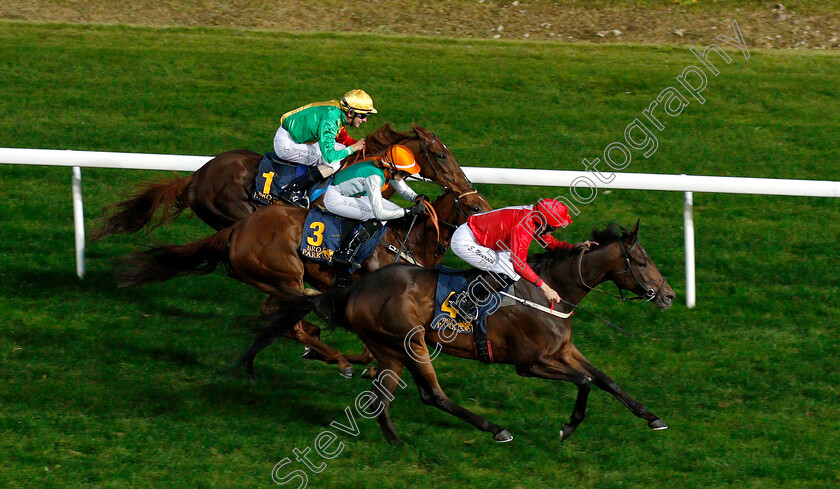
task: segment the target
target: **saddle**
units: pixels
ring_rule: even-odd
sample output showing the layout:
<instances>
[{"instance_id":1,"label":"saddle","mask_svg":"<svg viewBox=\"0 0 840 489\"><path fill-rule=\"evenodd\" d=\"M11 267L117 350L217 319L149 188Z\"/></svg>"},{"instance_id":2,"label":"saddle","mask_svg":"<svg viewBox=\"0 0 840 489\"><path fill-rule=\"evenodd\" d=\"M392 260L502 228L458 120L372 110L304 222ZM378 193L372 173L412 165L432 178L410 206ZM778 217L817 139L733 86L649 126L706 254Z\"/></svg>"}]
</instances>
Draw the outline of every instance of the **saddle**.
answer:
<instances>
[{"instance_id":1,"label":"saddle","mask_svg":"<svg viewBox=\"0 0 840 489\"><path fill-rule=\"evenodd\" d=\"M459 270L438 266L438 277L435 294L435 315L431 325L432 330L450 329L457 333L473 334L477 358L484 363L493 363L492 349L487 338L487 320L490 315L501 307L513 305L512 302L501 300L498 294L491 295L490 300L485 304L478 307L475 321L465 321L451 302L459 292L463 291L481 273L478 269ZM508 291L515 286L509 286L503 290Z\"/></svg>"},{"instance_id":2,"label":"saddle","mask_svg":"<svg viewBox=\"0 0 840 489\"><path fill-rule=\"evenodd\" d=\"M281 159L273 152L267 152L260 162L257 175L255 179L255 189L252 195L252 200L268 205L285 203L278 196L282 189L293 180L307 172L311 167ZM311 202L321 196L332 182L332 176L330 178L308 188L307 193Z\"/></svg>"},{"instance_id":3,"label":"saddle","mask_svg":"<svg viewBox=\"0 0 840 489\"><path fill-rule=\"evenodd\" d=\"M332 257L341 244L343 236L353 232L362 226L362 221L353 220L338 216L318 208L313 208L308 213L304 225L299 251L305 257L314 260L332 264ZM382 227L369 239L359 247L356 256L360 262L369 257L388 227Z\"/></svg>"}]
</instances>

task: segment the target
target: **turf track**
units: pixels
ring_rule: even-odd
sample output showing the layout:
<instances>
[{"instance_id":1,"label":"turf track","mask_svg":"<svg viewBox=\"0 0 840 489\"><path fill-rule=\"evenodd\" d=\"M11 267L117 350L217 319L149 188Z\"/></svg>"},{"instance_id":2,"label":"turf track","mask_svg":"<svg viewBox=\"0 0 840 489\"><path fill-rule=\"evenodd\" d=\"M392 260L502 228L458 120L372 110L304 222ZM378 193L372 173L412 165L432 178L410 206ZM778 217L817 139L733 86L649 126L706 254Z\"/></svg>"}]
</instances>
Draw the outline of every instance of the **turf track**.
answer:
<instances>
[{"instance_id":1,"label":"turf track","mask_svg":"<svg viewBox=\"0 0 840 489\"><path fill-rule=\"evenodd\" d=\"M502 446L456 419L421 404L410 381L392 413L406 447L386 446L374 421L359 420L360 436L341 435L345 450L309 481L309 487L738 487L835 487L840 471L832 448L840 444L837 383L840 206L836 200L697 194L698 308L690 311L683 306L682 195L668 192L601 191L561 237L571 241L585 240L589 229L613 221L628 224L641 217L643 244L680 296L668 312L591 296L584 304L633 332L630 339L580 314L575 342L586 355L672 426L666 432L652 432L608 395L594 389L586 421L571 440L561 443L556 434L571 412L575 391L571 385L519 378L511 369L442 358L435 361L442 383L453 399L512 431L515 442ZM318 34L295 35L214 29L95 28L4 23L0 27L0 146L211 155L234 147L266 151L282 111L360 86L372 93L381 114L355 136L387 120L404 129L413 121L437 132L464 166L582 169L580 159L599 155L694 58L687 50L664 47L559 45ZM262 297L254 290L218 274L134 290L115 290L110 259L154 241L186 242L208 234L196 219L184 219L149 236L111 239L88 246L89 277L79 283L74 271L69 168L0 166L0 460L2 487L272 487L271 470L278 461L311 444L370 383L340 378L334 368L299 360L300 346L285 343L260 356L258 385L228 375L227 366L250 339L248 325ZM733 61L706 87L706 105L692 103L659 134L659 150L647 160L637 152L627 171L838 180L840 60L835 54L754 51L748 61L732 50ZM83 170L89 231L100 208L128 193L135 184L165 176L155 171ZM564 189L478 186L496 207L525 203ZM355 337L339 331L327 340L350 351L360 347Z\"/></svg>"}]
</instances>

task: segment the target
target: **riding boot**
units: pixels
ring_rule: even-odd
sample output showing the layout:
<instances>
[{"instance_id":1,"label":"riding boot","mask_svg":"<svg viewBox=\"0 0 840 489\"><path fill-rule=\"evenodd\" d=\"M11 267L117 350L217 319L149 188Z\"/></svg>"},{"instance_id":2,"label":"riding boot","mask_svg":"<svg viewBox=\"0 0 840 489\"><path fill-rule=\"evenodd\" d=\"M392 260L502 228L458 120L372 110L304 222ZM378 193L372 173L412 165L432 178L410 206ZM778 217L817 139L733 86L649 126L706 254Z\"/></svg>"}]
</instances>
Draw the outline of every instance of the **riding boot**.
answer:
<instances>
[{"instance_id":1,"label":"riding boot","mask_svg":"<svg viewBox=\"0 0 840 489\"><path fill-rule=\"evenodd\" d=\"M465 289L458 293L450 300L450 304L462 318L466 322L474 322L478 317L478 305L485 303L490 294L504 289L516 281L504 274L490 274L482 273L470 282Z\"/></svg>"},{"instance_id":2,"label":"riding boot","mask_svg":"<svg viewBox=\"0 0 840 489\"><path fill-rule=\"evenodd\" d=\"M514 283L514 280L505 274L482 274L477 277L461 292L451 300L450 304L465 321L473 324L473 335L476 358L483 363L488 364L494 362L491 343L487 338L486 323L478 320L478 310L479 304L484 304L492 293L503 290Z\"/></svg>"},{"instance_id":3,"label":"riding boot","mask_svg":"<svg viewBox=\"0 0 840 489\"><path fill-rule=\"evenodd\" d=\"M309 169L301 176L293 180L280 191L278 197L285 202L295 206L308 209L310 205L309 198L306 191L313 185L325 179L320 168L316 166Z\"/></svg>"},{"instance_id":4,"label":"riding boot","mask_svg":"<svg viewBox=\"0 0 840 489\"><path fill-rule=\"evenodd\" d=\"M353 270L360 267L360 263L354 261L354 259L359 247L369 239L377 230L383 226L379 220L370 221L364 222L361 227L342 243L342 244L332 257L332 263L335 265L345 265L349 267Z\"/></svg>"}]
</instances>

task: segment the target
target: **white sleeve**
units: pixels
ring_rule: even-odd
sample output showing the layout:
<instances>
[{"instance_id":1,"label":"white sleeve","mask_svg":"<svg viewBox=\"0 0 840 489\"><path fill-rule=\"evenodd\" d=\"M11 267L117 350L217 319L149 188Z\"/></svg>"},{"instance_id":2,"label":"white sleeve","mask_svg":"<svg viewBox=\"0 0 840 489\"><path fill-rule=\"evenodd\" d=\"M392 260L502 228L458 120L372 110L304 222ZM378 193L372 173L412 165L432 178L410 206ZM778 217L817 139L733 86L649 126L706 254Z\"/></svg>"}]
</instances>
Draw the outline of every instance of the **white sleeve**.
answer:
<instances>
[{"instance_id":1,"label":"white sleeve","mask_svg":"<svg viewBox=\"0 0 840 489\"><path fill-rule=\"evenodd\" d=\"M378 175L371 175L364 180L364 184L366 192L371 208L376 219L381 220L388 220L400 218L405 216L406 212L404 208L387 209L383 204L381 189L383 185L383 181Z\"/></svg>"},{"instance_id":2,"label":"white sleeve","mask_svg":"<svg viewBox=\"0 0 840 489\"><path fill-rule=\"evenodd\" d=\"M391 184L399 195L404 199L409 202L414 202L418 195L404 180L392 180Z\"/></svg>"}]
</instances>

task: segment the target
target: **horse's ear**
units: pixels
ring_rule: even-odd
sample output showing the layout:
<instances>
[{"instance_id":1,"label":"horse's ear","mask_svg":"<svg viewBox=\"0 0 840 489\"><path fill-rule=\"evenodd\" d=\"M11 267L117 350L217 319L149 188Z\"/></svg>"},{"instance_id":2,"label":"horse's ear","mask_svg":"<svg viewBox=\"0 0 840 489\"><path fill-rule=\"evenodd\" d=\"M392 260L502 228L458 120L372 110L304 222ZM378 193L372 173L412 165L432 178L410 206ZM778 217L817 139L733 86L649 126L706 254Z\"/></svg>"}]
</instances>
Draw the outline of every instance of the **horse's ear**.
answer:
<instances>
[{"instance_id":1,"label":"horse's ear","mask_svg":"<svg viewBox=\"0 0 840 489\"><path fill-rule=\"evenodd\" d=\"M412 128L419 138L425 142L432 138L432 136L430 132L424 128L413 123L412 124Z\"/></svg>"},{"instance_id":2,"label":"horse's ear","mask_svg":"<svg viewBox=\"0 0 840 489\"><path fill-rule=\"evenodd\" d=\"M638 238L640 219L637 219L637 221L633 228L631 229L629 233L629 237L631 242L635 242Z\"/></svg>"}]
</instances>

